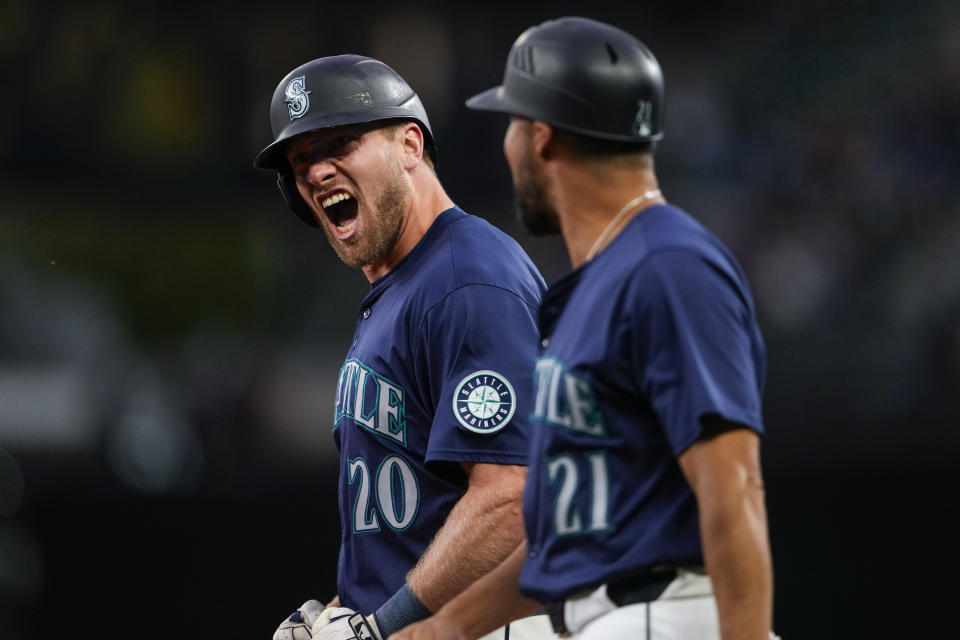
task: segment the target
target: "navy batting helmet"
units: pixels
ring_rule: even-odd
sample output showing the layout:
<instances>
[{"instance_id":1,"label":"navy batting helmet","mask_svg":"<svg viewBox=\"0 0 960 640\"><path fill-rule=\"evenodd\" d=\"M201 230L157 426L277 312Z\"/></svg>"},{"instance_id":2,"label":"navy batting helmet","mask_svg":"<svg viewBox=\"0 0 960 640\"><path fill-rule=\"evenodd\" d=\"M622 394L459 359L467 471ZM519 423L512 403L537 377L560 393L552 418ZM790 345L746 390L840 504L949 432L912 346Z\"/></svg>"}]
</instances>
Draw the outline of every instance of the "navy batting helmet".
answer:
<instances>
[{"instance_id":1,"label":"navy batting helmet","mask_svg":"<svg viewBox=\"0 0 960 640\"><path fill-rule=\"evenodd\" d=\"M254 167L277 170L279 188L286 204L309 226L319 226L312 211L300 195L285 154L285 143L295 136L312 131L345 125L394 120L409 120L417 123L424 134L426 150L436 165L436 149L426 112L419 98L403 78L387 65L375 59L357 55L340 55L316 59L294 69L278 85L271 100L270 117L274 141L260 152L254 160Z\"/></svg>"},{"instance_id":2,"label":"navy batting helmet","mask_svg":"<svg viewBox=\"0 0 960 640\"><path fill-rule=\"evenodd\" d=\"M502 112L544 122L561 129L600 139L628 142L653 142L661 139L664 101L663 77L658 62L646 46L627 32L610 25L582 17L564 17L531 27L519 36L509 52L502 84L470 98L466 104L473 109Z\"/></svg>"}]
</instances>

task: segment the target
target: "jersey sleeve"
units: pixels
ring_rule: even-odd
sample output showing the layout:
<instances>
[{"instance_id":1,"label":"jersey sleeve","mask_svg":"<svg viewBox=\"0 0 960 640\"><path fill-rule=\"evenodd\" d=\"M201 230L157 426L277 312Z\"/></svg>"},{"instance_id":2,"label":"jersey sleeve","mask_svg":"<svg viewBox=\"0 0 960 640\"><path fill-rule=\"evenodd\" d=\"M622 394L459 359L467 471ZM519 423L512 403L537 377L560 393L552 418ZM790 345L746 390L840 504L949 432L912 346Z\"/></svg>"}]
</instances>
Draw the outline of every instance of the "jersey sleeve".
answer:
<instances>
[{"instance_id":1,"label":"jersey sleeve","mask_svg":"<svg viewBox=\"0 0 960 640\"><path fill-rule=\"evenodd\" d=\"M436 408L427 449L427 461L478 462L505 464L526 464L528 420L532 407L532 379L537 346L536 310L515 293L507 289L491 285L472 284L458 287L428 312L418 337L418 376L428 381L431 399Z\"/></svg>"},{"instance_id":2,"label":"jersey sleeve","mask_svg":"<svg viewBox=\"0 0 960 640\"><path fill-rule=\"evenodd\" d=\"M762 433L761 396L765 363L762 343L747 290L739 284L736 270L726 269L693 250L677 249L657 252L646 261L631 283L629 299L637 302L630 308L631 358L635 381L649 401L660 422L674 454L678 455L699 438L703 430L702 418L712 414Z\"/></svg>"}]
</instances>

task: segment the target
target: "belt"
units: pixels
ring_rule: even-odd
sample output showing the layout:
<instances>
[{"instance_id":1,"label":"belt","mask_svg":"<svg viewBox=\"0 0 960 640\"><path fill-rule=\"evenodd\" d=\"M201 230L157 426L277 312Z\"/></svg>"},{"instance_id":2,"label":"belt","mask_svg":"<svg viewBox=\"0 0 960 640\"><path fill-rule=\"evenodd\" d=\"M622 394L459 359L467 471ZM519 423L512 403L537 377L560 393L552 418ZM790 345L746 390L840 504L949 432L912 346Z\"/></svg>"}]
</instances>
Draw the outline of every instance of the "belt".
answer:
<instances>
[{"instance_id":1,"label":"belt","mask_svg":"<svg viewBox=\"0 0 960 640\"><path fill-rule=\"evenodd\" d=\"M607 583L607 596L612 603L618 607L653 601L660 597L677 576L677 569L671 569L639 575L630 576ZM554 630L558 635L563 636L570 634L564 615L567 599L547 603L543 608L549 617Z\"/></svg>"}]
</instances>

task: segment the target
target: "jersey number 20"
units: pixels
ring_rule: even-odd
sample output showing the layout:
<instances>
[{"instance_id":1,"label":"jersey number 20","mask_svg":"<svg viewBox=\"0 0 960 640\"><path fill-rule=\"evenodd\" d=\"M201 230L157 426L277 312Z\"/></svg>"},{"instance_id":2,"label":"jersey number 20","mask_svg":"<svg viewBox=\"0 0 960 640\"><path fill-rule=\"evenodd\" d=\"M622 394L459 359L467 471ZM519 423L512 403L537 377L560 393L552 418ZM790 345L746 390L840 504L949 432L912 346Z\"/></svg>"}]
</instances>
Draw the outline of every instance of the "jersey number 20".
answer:
<instances>
[{"instance_id":1,"label":"jersey number 20","mask_svg":"<svg viewBox=\"0 0 960 640\"><path fill-rule=\"evenodd\" d=\"M359 483L354 506L353 533L380 531L380 515L393 530L404 530L412 523L418 511L420 490L417 478L407 462L399 456L391 455L384 459L376 470L371 481L371 474L366 460L361 457L351 459L349 463L349 484Z\"/></svg>"}]
</instances>

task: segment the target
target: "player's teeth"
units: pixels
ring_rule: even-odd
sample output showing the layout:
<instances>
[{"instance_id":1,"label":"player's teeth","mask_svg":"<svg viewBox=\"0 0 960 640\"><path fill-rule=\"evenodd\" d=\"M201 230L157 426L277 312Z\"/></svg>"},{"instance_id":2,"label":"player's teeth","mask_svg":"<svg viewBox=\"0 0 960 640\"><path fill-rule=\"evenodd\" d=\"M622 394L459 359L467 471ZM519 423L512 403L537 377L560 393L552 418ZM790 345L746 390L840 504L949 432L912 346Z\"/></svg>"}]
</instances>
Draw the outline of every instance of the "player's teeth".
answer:
<instances>
[{"instance_id":1,"label":"player's teeth","mask_svg":"<svg viewBox=\"0 0 960 640\"><path fill-rule=\"evenodd\" d=\"M351 197L349 194L341 192L333 195L322 201L322 206L325 208L330 206L334 204L348 199Z\"/></svg>"}]
</instances>

